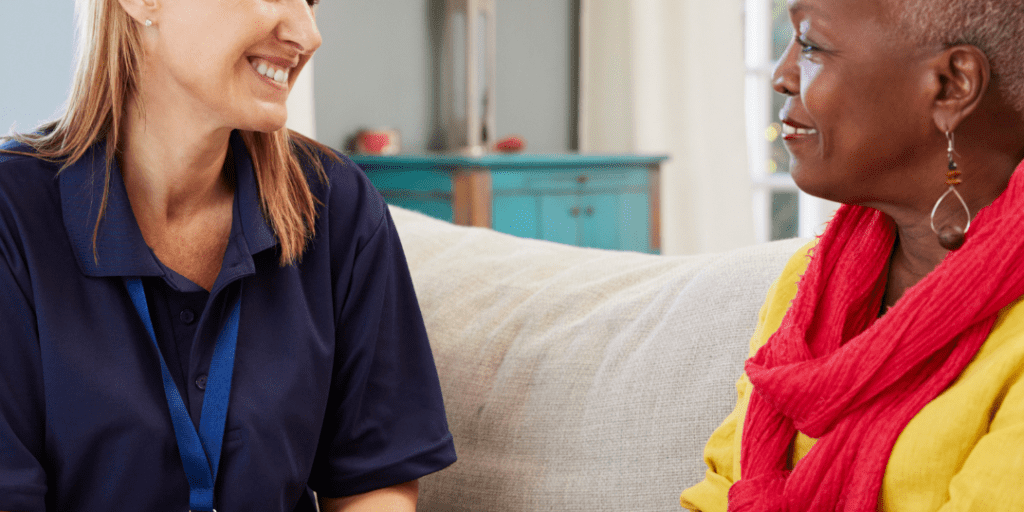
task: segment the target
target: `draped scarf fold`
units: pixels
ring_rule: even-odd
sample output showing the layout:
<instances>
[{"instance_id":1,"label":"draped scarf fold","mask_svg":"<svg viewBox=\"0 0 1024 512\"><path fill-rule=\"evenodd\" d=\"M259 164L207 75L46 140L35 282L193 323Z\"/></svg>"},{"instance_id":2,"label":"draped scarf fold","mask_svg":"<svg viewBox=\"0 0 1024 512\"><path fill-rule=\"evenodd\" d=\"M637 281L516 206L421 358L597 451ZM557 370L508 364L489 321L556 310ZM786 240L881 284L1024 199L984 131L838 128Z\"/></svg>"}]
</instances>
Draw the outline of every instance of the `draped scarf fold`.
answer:
<instances>
[{"instance_id":1,"label":"draped scarf fold","mask_svg":"<svg viewBox=\"0 0 1024 512\"><path fill-rule=\"evenodd\" d=\"M777 331L744 367L753 387L743 430L741 448L741 478L729 490L729 512L875 511L885 469L896 439L913 417L958 377L986 340L1001 310L1024 294L1024 162L1016 169L1005 192L975 217L965 244L913 287L882 317L875 319L882 305L889 257L895 240L895 225L889 217L871 208L845 205L840 208L815 247L792 304ZM790 469L791 444L798 431L818 440L808 454Z\"/></svg>"}]
</instances>

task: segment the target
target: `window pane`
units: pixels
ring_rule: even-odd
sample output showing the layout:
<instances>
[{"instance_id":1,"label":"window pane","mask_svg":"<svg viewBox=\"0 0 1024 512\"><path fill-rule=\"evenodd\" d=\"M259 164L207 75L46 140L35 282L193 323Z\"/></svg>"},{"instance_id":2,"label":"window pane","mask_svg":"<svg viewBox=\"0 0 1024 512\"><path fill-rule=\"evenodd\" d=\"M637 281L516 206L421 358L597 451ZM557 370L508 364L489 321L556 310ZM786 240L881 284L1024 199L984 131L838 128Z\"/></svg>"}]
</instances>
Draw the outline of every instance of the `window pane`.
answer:
<instances>
[{"instance_id":1,"label":"window pane","mask_svg":"<svg viewBox=\"0 0 1024 512\"><path fill-rule=\"evenodd\" d=\"M784 146L781 136L781 125L778 118L778 114L786 100L785 96L772 92L772 100L771 123L766 132L766 137L771 144L769 153L768 174L789 173L789 155ZM786 0L767 0L772 2L772 14L773 62L777 62L782 55L793 36L793 29L789 19Z\"/></svg>"},{"instance_id":2,"label":"window pane","mask_svg":"<svg viewBox=\"0 0 1024 512\"><path fill-rule=\"evenodd\" d=\"M799 233L798 196L797 192L772 192L772 217L771 240L777 240L798 237Z\"/></svg>"},{"instance_id":3,"label":"window pane","mask_svg":"<svg viewBox=\"0 0 1024 512\"><path fill-rule=\"evenodd\" d=\"M789 18L786 0L767 0L772 2L772 11L773 61L778 61L781 57L786 47L794 35L792 25Z\"/></svg>"}]
</instances>

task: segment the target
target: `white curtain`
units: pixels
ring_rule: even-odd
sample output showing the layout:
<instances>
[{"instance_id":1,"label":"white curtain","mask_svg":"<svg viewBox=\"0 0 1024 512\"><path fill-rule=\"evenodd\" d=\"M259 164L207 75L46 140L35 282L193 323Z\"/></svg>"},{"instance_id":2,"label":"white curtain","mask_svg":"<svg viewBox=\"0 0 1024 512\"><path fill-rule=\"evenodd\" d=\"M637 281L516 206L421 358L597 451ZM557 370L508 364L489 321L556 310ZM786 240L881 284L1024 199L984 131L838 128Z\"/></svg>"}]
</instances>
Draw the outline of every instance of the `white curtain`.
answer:
<instances>
[{"instance_id":1,"label":"white curtain","mask_svg":"<svg viewBox=\"0 0 1024 512\"><path fill-rule=\"evenodd\" d=\"M688 254L724 250L754 244L752 181L748 173L744 113L743 0L581 0L580 117L580 151L588 152L668 153L672 158L663 167L661 187L662 251L666 254Z\"/></svg>"},{"instance_id":2,"label":"white curtain","mask_svg":"<svg viewBox=\"0 0 1024 512\"><path fill-rule=\"evenodd\" d=\"M286 123L287 127L311 138L316 138L313 78L313 58L304 67L294 84L287 100L288 118Z\"/></svg>"}]
</instances>

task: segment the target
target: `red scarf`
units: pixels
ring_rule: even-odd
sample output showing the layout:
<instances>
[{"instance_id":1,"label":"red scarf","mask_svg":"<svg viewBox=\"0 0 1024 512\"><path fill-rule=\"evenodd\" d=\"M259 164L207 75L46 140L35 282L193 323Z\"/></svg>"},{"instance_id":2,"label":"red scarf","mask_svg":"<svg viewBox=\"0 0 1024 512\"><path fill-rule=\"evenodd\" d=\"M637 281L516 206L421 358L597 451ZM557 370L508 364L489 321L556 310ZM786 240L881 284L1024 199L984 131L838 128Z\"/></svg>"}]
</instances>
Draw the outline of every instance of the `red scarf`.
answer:
<instances>
[{"instance_id":1,"label":"red scarf","mask_svg":"<svg viewBox=\"0 0 1024 512\"><path fill-rule=\"evenodd\" d=\"M877 322L883 296L889 257L895 240L895 225L888 216L866 207L842 206L817 244L792 304L778 330L745 366L753 388L742 435L741 478L729 491L730 512L876 511L882 479L895 441L912 418L956 379L981 347L990 332L1000 310L1024 294L1024 162L1013 175L1006 191L974 218L966 243L911 289ZM818 440L808 454L790 471L791 444L798 431Z\"/></svg>"}]
</instances>

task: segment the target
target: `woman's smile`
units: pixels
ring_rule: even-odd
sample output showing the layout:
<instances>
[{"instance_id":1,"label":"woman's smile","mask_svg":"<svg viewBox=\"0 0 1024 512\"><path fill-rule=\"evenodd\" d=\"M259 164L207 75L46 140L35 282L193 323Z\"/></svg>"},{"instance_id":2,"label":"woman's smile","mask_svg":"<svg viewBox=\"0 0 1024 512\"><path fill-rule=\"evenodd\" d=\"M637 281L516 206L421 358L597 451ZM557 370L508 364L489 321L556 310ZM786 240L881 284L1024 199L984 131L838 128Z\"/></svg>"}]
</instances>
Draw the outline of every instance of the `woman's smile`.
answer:
<instances>
[{"instance_id":1,"label":"woman's smile","mask_svg":"<svg viewBox=\"0 0 1024 512\"><path fill-rule=\"evenodd\" d=\"M284 67L273 63L263 58L256 57L248 59L252 68L262 77L279 86L287 88L290 71L294 66Z\"/></svg>"},{"instance_id":2,"label":"woman's smile","mask_svg":"<svg viewBox=\"0 0 1024 512\"><path fill-rule=\"evenodd\" d=\"M801 125L789 120L784 120L782 124L782 133L784 141L788 144L790 142L806 139L812 136L817 136L818 130Z\"/></svg>"}]
</instances>

